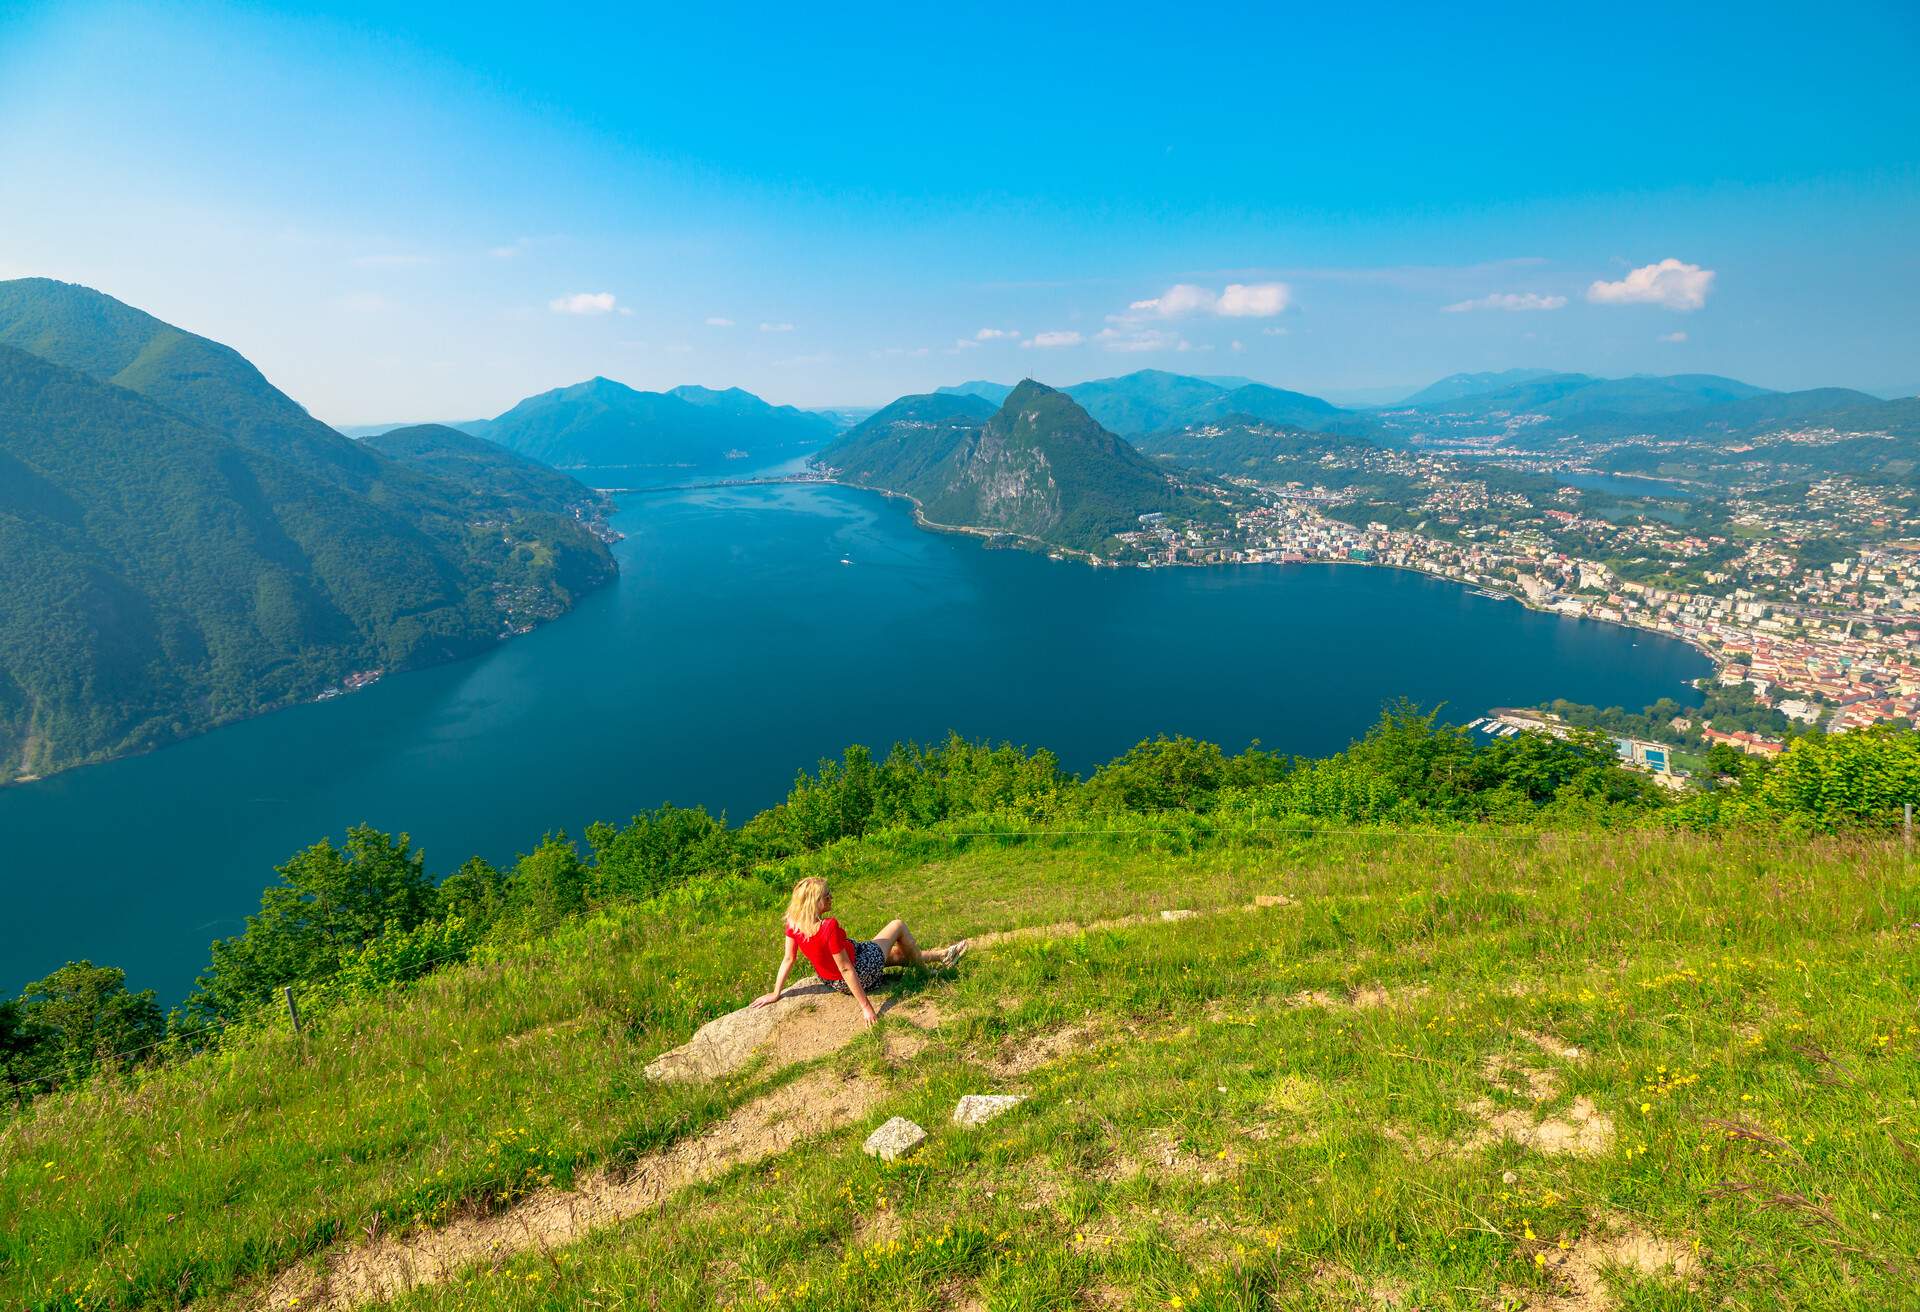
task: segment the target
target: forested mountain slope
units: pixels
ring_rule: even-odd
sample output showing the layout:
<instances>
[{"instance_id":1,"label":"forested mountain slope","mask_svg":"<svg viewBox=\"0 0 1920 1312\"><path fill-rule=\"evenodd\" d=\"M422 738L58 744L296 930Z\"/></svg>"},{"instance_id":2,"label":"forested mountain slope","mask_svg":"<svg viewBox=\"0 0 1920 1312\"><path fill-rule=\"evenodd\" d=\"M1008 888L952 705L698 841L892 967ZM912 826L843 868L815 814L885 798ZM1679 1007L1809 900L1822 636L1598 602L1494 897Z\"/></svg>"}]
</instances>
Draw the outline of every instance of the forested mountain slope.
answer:
<instances>
[{"instance_id":1,"label":"forested mountain slope","mask_svg":"<svg viewBox=\"0 0 1920 1312\"><path fill-rule=\"evenodd\" d=\"M821 452L819 461L850 482L912 496L934 524L1001 531L1095 555L1113 554L1116 534L1137 528L1144 513L1179 513L1203 518L1216 512L1210 503L1188 490L1123 439L1106 430L1066 394L1029 380L1017 385L997 410L975 396L944 394L904 398L881 411Z\"/></svg>"},{"instance_id":2,"label":"forested mountain slope","mask_svg":"<svg viewBox=\"0 0 1920 1312\"><path fill-rule=\"evenodd\" d=\"M151 747L234 718L317 694L352 672L403 669L476 651L511 629L564 611L576 593L612 576L608 549L577 519L388 458L315 422L232 350L175 328L94 291L39 279L0 284L0 781Z\"/></svg>"}]
</instances>

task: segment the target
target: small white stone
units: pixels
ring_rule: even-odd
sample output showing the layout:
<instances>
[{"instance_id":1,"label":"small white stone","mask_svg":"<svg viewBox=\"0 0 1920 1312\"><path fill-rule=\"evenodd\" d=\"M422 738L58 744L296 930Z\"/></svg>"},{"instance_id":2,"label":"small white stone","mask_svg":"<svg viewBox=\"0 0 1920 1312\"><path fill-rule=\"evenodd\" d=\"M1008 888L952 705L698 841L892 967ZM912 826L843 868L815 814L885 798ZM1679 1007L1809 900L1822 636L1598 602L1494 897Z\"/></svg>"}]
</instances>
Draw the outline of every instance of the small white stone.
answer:
<instances>
[{"instance_id":1,"label":"small white stone","mask_svg":"<svg viewBox=\"0 0 1920 1312\"><path fill-rule=\"evenodd\" d=\"M1508 1185L1512 1185L1518 1183L1518 1177L1516 1173L1511 1170L1505 1170L1502 1176L1502 1182Z\"/></svg>"},{"instance_id":2,"label":"small white stone","mask_svg":"<svg viewBox=\"0 0 1920 1312\"><path fill-rule=\"evenodd\" d=\"M981 1125L1011 1109L1026 1099L1023 1095L994 1094L982 1095L964 1095L957 1103L952 1116L953 1124L970 1127Z\"/></svg>"},{"instance_id":3,"label":"small white stone","mask_svg":"<svg viewBox=\"0 0 1920 1312\"><path fill-rule=\"evenodd\" d=\"M1199 913L1190 909L1170 909L1159 912L1161 920L1170 922L1186 920L1194 917Z\"/></svg>"},{"instance_id":4,"label":"small white stone","mask_svg":"<svg viewBox=\"0 0 1920 1312\"><path fill-rule=\"evenodd\" d=\"M927 1132L915 1123L897 1115L875 1130L864 1143L864 1152L885 1161L895 1161L916 1151L927 1139Z\"/></svg>"}]
</instances>

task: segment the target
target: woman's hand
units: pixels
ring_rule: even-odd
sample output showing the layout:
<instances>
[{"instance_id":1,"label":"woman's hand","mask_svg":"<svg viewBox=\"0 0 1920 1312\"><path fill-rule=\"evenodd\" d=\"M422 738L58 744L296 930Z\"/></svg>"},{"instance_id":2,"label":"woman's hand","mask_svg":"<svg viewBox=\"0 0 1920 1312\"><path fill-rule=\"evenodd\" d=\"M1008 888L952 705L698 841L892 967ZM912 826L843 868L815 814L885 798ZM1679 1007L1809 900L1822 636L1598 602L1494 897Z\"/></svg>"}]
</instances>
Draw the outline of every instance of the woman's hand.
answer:
<instances>
[{"instance_id":1,"label":"woman's hand","mask_svg":"<svg viewBox=\"0 0 1920 1312\"><path fill-rule=\"evenodd\" d=\"M864 1023L870 1027L877 1023L878 1016L873 1006L863 999L862 1004L862 1012Z\"/></svg>"},{"instance_id":2,"label":"woman's hand","mask_svg":"<svg viewBox=\"0 0 1920 1312\"><path fill-rule=\"evenodd\" d=\"M776 989L754 999L750 1004L750 1008L761 1008L778 1001L783 995L783 990Z\"/></svg>"}]
</instances>

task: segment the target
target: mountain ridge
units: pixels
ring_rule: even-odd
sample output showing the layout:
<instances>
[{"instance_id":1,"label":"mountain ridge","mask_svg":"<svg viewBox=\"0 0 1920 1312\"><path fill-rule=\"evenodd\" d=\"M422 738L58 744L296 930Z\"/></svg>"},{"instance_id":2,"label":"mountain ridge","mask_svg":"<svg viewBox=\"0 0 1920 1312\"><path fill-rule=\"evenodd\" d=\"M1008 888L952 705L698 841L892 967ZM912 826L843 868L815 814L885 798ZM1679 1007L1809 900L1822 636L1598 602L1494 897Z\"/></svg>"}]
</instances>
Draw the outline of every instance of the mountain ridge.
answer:
<instances>
[{"instance_id":1,"label":"mountain ridge","mask_svg":"<svg viewBox=\"0 0 1920 1312\"><path fill-rule=\"evenodd\" d=\"M905 397L883 409L818 454L817 462L850 483L913 497L931 524L1009 534L1098 557L1116 555L1122 548L1115 535L1136 529L1143 514L1175 512L1205 517L1212 509L1130 444L1104 427L1065 393L1028 379L1013 388L998 408L977 394L935 393Z\"/></svg>"},{"instance_id":2,"label":"mountain ridge","mask_svg":"<svg viewBox=\"0 0 1920 1312\"><path fill-rule=\"evenodd\" d=\"M718 390L687 384L667 392L645 392L600 375L528 397L492 419L457 425L462 431L494 442L556 468L702 464L719 462L738 452L759 454L827 441L838 427L824 416L788 406L775 406L738 387Z\"/></svg>"}]
</instances>

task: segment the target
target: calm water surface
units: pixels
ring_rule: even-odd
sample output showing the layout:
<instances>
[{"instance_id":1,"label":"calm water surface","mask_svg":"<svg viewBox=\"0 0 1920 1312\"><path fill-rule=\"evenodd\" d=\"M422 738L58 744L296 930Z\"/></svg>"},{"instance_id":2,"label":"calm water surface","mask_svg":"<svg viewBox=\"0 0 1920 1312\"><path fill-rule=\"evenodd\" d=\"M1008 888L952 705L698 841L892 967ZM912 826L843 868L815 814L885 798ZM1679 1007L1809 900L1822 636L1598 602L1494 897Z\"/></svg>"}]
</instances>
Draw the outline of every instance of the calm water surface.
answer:
<instances>
[{"instance_id":1,"label":"calm water surface","mask_svg":"<svg viewBox=\"0 0 1920 1312\"><path fill-rule=\"evenodd\" d=\"M622 579L564 619L475 660L388 679L362 693L234 725L162 751L0 791L0 993L79 956L118 965L170 1003L186 993L213 937L238 931L280 860L359 821L412 834L438 875L475 853L503 862L555 831L673 801L744 817L780 799L797 769L852 743L961 734L1051 747L1080 771L1159 731L1320 754L1344 746L1396 694L1448 705L1458 718L1555 697L1636 707L1683 689L1708 663L1682 644L1612 626L1548 616L1404 571L1326 566L1097 571L916 530L903 503L833 486L785 485L627 495L620 511Z\"/></svg>"},{"instance_id":2,"label":"calm water surface","mask_svg":"<svg viewBox=\"0 0 1920 1312\"><path fill-rule=\"evenodd\" d=\"M1565 472L1555 476L1561 481L1569 485L1631 498L1675 498L1685 500L1695 500L1703 495L1702 489L1661 478L1595 473Z\"/></svg>"}]
</instances>

